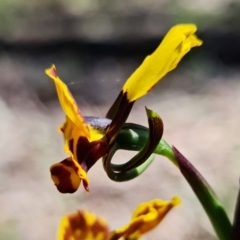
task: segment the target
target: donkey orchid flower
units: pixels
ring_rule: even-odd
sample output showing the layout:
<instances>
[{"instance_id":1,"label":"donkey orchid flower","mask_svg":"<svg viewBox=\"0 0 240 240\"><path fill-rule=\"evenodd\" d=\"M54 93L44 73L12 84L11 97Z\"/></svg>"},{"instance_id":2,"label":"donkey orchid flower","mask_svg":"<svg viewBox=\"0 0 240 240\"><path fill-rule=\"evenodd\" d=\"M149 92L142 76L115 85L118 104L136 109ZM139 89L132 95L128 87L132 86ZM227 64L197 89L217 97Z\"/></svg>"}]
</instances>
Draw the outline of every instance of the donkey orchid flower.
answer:
<instances>
[{"instance_id":1,"label":"donkey orchid flower","mask_svg":"<svg viewBox=\"0 0 240 240\"><path fill-rule=\"evenodd\" d=\"M195 25L191 24L183 24L172 27L166 35L161 43L153 53L145 58L143 62L129 78L124 85L119 95L106 115L106 118L88 117L83 116L77 104L66 85L62 82L58 76L54 65L50 68L46 70L46 74L54 81L60 103L66 116L65 122L60 128L65 140L64 149L69 155L69 157L51 167L51 177L57 188L62 193L72 193L76 191L82 181L87 192L88 190L89 180L87 176L87 172L100 158L107 159L117 137L126 121L135 101L146 94L169 72L175 68L186 53L193 47L199 46L203 43L194 34L197 29ZM142 164L153 152L162 137L163 131L163 124L159 116L151 110L147 109L147 114L149 122L149 140L144 149L140 151L137 156Z\"/></svg>"},{"instance_id":2,"label":"donkey orchid flower","mask_svg":"<svg viewBox=\"0 0 240 240\"><path fill-rule=\"evenodd\" d=\"M90 240L117 240L123 237L129 240L136 240L146 233L158 226L170 210L181 203L180 197L175 196L170 201L164 201L159 199L155 199L151 201L140 204L135 210L129 223L122 227L116 230L110 231L107 223L105 219L99 217L92 213L85 211L78 211L72 214L67 215L62 218L60 224L58 231L57 240L84 240L82 239Z\"/></svg>"}]
</instances>

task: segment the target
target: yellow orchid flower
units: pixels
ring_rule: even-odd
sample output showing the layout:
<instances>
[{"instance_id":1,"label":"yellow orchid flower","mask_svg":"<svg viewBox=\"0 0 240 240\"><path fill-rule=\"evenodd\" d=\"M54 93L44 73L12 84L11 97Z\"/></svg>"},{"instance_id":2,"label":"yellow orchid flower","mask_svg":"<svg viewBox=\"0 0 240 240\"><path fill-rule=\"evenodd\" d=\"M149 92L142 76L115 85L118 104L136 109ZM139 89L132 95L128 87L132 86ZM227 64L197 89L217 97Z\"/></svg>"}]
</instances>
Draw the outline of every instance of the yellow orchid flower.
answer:
<instances>
[{"instance_id":1,"label":"yellow orchid flower","mask_svg":"<svg viewBox=\"0 0 240 240\"><path fill-rule=\"evenodd\" d=\"M58 77L54 64L51 68L46 70L46 74L54 80L61 106L66 115L66 121L59 129L63 134L65 140L64 149L70 156L70 157L52 166L50 170L52 179L60 192L65 193L74 193L78 188L82 179L85 189L88 191L89 180L86 173L88 170L96 161L107 153L108 149L104 133L101 129L95 129L88 123L86 121L77 105L77 104L67 87Z\"/></svg>"},{"instance_id":2,"label":"yellow orchid flower","mask_svg":"<svg viewBox=\"0 0 240 240\"><path fill-rule=\"evenodd\" d=\"M72 214L63 217L60 223L58 231L57 240L117 240L123 237L128 240L137 240L144 234L156 227L163 219L172 208L180 204L181 201L179 197L175 196L170 201L164 201L159 199L155 199L151 201L140 204L135 210L133 214L132 218L130 222L124 226L116 230L110 232L107 222L102 218L98 217L95 215L86 211L78 211Z\"/></svg>"},{"instance_id":3,"label":"yellow orchid flower","mask_svg":"<svg viewBox=\"0 0 240 240\"><path fill-rule=\"evenodd\" d=\"M125 122L135 101L146 94L169 72L174 69L185 54L193 47L199 46L203 43L194 34L197 29L195 25L191 24L174 25L167 34L159 46L151 55L146 58L140 66L130 77L124 85L118 97L106 115L106 119L102 119L91 117L83 117L83 116L76 102L67 87L58 76L54 65L50 68L46 70L46 74L54 81L61 106L66 116L66 121L60 128L65 140L64 149L70 156L66 159L52 166L50 170L52 179L59 191L63 193L72 193L76 191L82 181L85 188L88 191L89 180L87 176L87 172L99 158L107 156L118 134ZM155 143L151 145L151 140L150 138L149 148L144 149L145 153L141 156L143 160L151 155L155 145L160 141L163 131L163 126L158 115L147 110L149 118L159 119L152 125L158 130L154 136Z\"/></svg>"},{"instance_id":4,"label":"yellow orchid flower","mask_svg":"<svg viewBox=\"0 0 240 240\"><path fill-rule=\"evenodd\" d=\"M109 239L110 234L107 223L104 219L86 211L78 211L76 212L63 217L61 220L57 235L57 240L104 240Z\"/></svg>"}]
</instances>

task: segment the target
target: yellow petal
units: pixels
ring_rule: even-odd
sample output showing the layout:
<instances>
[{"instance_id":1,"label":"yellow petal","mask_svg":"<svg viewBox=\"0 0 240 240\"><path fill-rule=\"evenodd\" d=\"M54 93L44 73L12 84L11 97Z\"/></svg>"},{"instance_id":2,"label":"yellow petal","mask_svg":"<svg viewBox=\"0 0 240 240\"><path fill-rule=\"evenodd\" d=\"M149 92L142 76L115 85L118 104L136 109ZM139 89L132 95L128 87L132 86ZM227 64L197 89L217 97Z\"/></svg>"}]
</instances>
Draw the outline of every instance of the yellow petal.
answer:
<instances>
[{"instance_id":1,"label":"yellow petal","mask_svg":"<svg viewBox=\"0 0 240 240\"><path fill-rule=\"evenodd\" d=\"M63 217L60 223L60 225L58 231L57 239L60 240L108 240L109 238L109 231L108 226L106 222L103 218L98 217L93 214L86 211L77 211L77 212Z\"/></svg>"},{"instance_id":2,"label":"yellow petal","mask_svg":"<svg viewBox=\"0 0 240 240\"><path fill-rule=\"evenodd\" d=\"M132 74L123 87L123 92L127 92L127 97L130 102L136 100L146 94L155 86L157 82L161 79L169 72L175 68L179 62L187 52L189 52L192 47L200 46L203 43L194 34L198 28L192 24L183 24L181 25L177 25L171 28L159 46L150 56L146 57L144 61L136 71Z\"/></svg>"},{"instance_id":3,"label":"yellow petal","mask_svg":"<svg viewBox=\"0 0 240 240\"><path fill-rule=\"evenodd\" d=\"M58 190L62 193L73 193L77 190L79 186L81 181L83 181L84 186L87 192L88 191L90 190L88 188L89 180L86 173L82 168L77 162L70 158L68 158L56 164L52 165L50 169L51 175L51 177Z\"/></svg>"},{"instance_id":4,"label":"yellow petal","mask_svg":"<svg viewBox=\"0 0 240 240\"><path fill-rule=\"evenodd\" d=\"M166 215L174 206L179 205L181 201L179 197L175 196L169 201L165 201L157 199L147 202L140 204L135 210L133 214L131 222L123 227L112 232L111 235L110 240L115 240L121 238L119 237L124 237L129 240L134 240L139 238L145 233L151 230L157 226L163 219Z\"/></svg>"},{"instance_id":5,"label":"yellow petal","mask_svg":"<svg viewBox=\"0 0 240 240\"><path fill-rule=\"evenodd\" d=\"M80 109L79 109L75 100L66 85L61 81L57 75L56 68L53 64L52 67L48 69L45 70L45 73L54 81L58 96L61 105L63 110L67 116L77 127L79 132L83 135L89 138L90 138L90 134L89 131L88 126L85 121L84 118L81 113Z\"/></svg>"}]
</instances>

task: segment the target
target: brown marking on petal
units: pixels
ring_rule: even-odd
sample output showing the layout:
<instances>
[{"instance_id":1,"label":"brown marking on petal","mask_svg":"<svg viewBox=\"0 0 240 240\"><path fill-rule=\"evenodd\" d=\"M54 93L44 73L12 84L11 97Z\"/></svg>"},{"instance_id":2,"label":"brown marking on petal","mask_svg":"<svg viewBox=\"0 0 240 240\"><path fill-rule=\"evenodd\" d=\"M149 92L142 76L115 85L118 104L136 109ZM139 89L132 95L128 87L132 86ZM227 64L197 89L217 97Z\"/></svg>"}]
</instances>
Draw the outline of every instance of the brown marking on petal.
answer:
<instances>
[{"instance_id":1,"label":"brown marking on petal","mask_svg":"<svg viewBox=\"0 0 240 240\"><path fill-rule=\"evenodd\" d=\"M103 234L102 237L103 240L108 240L109 238L109 231L107 225L104 224L97 219L93 225L92 228L92 230L94 238L96 237L96 239L99 233Z\"/></svg>"},{"instance_id":2,"label":"brown marking on petal","mask_svg":"<svg viewBox=\"0 0 240 240\"><path fill-rule=\"evenodd\" d=\"M90 236L94 237L90 239L108 240L109 238L109 230L107 225L105 221L102 219L96 216L95 215L85 211L78 211L76 212L67 216L68 222L67 220L68 224L64 226L64 234L63 239L66 240L74 239L75 240L82 240L89 239L89 235Z\"/></svg>"},{"instance_id":3,"label":"brown marking on petal","mask_svg":"<svg viewBox=\"0 0 240 240\"><path fill-rule=\"evenodd\" d=\"M57 189L62 193L73 193L77 190L81 180L80 179L77 174L76 171L76 167L73 162L67 159L66 159L61 162L52 166L50 169L51 175ZM75 185L72 181L74 177L75 183Z\"/></svg>"},{"instance_id":4,"label":"brown marking on petal","mask_svg":"<svg viewBox=\"0 0 240 240\"><path fill-rule=\"evenodd\" d=\"M98 160L105 155L108 151L108 146L106 142L100 141L89 142L87 138L85 137L80 137L77 144L76 149L77 160L78 162L86 172L95 164L97 160Z\"/></svg>"},{"instance_id":5,"label":"brown marking on petal","mask_svg":"<svg viewBox=\"0 0 240 240\"><path fill-rule=\"evenodd\" d=\"M70 153L74 153L74 143L73 139L70 139L68 142L69 150L72 152Z\"/></svg>"},{"instance_id":6,"label":"brown marking on petal","mask_svg":"<svg viewBox=\"0 0 240 240\"><path fill-rule=\"evenodd\" d=\"M88 227L86 222L83 216L83 212L78 211L78 212L69 216L69 220L72 231L73 232L75 232L78 228L81 232L80 233L81 238L78 239L86 239L87 237L87 233L88 235L87 229Z\"/></svg>"},{"instance_id":7,"label":"brown marking on petal","mask_svg":"<svg viewBox=\"0 0 240 240\"><path fill-rule=\"evenodd\" d=\"M77 161L81 164L82 162L85 158L90 150L96 143L92 142L91 141L90 143L86 137L80 136L77 142L76 151Z\"/></svg>"},{"instance_id":8,"label":"brown marking on petal","mask_svg":"<svg viewBox=\"0 0 240 240\"><path fill-rule=\"evenodd\" d=\"M90 150L85 158L81 163L82 168L87 172L97 161L98 160L105 155L106 155L109 150L108 144L104 142L100 142L90 149Z\"/></svg>"},{"instance_id":9,"label":"brown marking on petal","mask_svg":"<svg viewBox=\"0 0 240 240\"><path fill-rule=\"evenodd\" d=\"M56 186L59 191L59 192L64 193L72 193L76 191L76 189L74 189L70 180L70 175L71 175L69 171L67 171L64 167L60 166L56 166L51 169L51 175L56 177L58 179L59 183L60 184L57 184L55 183ZM63 180L64 178L64 182Z\"/></svg>"}]
</instances>

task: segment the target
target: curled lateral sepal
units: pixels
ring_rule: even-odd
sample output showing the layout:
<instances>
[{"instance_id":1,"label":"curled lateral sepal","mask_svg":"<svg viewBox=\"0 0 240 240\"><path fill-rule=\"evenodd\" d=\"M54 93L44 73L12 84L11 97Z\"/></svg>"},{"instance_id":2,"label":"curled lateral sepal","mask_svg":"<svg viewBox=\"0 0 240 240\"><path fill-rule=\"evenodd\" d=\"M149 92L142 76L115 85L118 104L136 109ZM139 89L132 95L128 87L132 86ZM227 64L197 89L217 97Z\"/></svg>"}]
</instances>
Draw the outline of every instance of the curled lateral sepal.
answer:
<instances>
[{"instance_id":1,"label":"curled lateral sepal","mask_svg":"<svg viewBox=\"0 0 240 240\"><path fill-rule=\"evenodd\" d=\"M240 187L239 189L236 205L234 217L232 232L232 238L230 239L235 240L239 240L240 238Z\"/></svg>"},{"instance_id":2,"label":"curled lateral sepal","mask_svg":"<svg viewBox=\"0 0 240 240\"><path fill-rule=\"evenodd\" d=\"M232 226L223 206L221 204L215 194L201 174L198 171L175 147L172 147L173 151L178 162L179 169L189 184L201 203L210 220L215 231L220 240L227 240L231 239Z\"/></svg>"},{"instance_id":3,"label":"curled lateral sepal","mask_svg":"<svg viewBox=\"0 0 240 240\"><path fill-rule=\"evenodd\" d=\"M111 160L113 156L117 149L116 144L115 147L110 150L109 154L108 154L103 158L103 162L104 168L109 178L114 181L118 182L122 182L131 180L137 177L143 173L150 165L153 161L155 156L156 155L152 154L150 156L144 163L137 167L133 169L127 171L117 172L113 171L111 167Z\"/></svg>"},{"instance_id":4,"label":"curled lateral sepal","mask_svg":"<svg viewBox=\"0 0 240 240\"><path fill-rule=\"evenodd\" d=\"M111 168L115 171L126 171L131 170L137 167L138 167L146 161L154 151L158 145L162 137L164 128L162 119L160 117L157 113L147 108L146 107L146 112L148 119L149 129L148 138L144 146L132 159L127 162L126 163L117 165L118 164L111 164ZM131 145L135 143L129 143Z\"/></svg>"}]
</instances>

